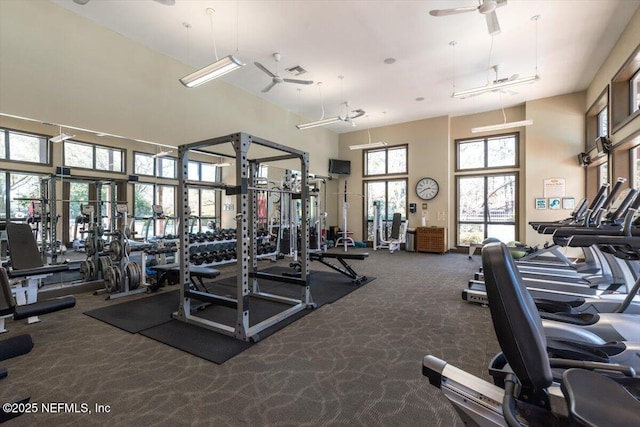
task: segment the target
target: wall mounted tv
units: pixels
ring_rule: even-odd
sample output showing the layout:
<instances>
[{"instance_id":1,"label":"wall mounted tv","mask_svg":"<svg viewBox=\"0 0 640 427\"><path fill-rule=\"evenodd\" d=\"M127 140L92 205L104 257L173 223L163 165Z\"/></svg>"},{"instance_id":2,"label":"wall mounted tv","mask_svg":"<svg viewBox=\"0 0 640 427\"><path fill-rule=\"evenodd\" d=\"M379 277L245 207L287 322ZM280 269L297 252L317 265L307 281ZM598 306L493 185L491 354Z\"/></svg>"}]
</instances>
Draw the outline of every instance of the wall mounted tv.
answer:
<instances>
[{"instance_id":1,"label":"wall mounted tv","mask_svg":"<svg viewBox=\"0 0 640 427\"><path fill-rule=\"evenodd\" d=\"M350 175L351 167L351 162L347 160L331 159L329 161L329 174L335 174Z\"/></svg>"}]
</instances>

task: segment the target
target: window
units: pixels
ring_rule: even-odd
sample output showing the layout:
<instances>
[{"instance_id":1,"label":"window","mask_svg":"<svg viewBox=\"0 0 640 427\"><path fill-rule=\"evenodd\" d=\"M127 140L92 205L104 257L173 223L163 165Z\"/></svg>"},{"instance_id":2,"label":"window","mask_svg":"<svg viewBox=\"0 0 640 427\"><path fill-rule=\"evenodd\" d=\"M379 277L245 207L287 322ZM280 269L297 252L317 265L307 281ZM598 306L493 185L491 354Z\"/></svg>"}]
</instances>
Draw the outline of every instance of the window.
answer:
<instances>
[{"instance_id":1,"label":"window","mask_svg":"<svg viewBox=\"0 0 640 427\"><path fill-rule=\"evenodd\" d=\"M606 107L600 111L597 115L598 132L598 136L601 137L606 137L609 135L608 126L608 107Z\"/></svg>"},{"instance_id":2,"label":"window","mask_svg":"<svg viewBox=\"0 0 640 427\"><path fill-rule=\"evenodd\" d=\"M630 156L630 161L631 167L630 178L634 180L628 184L632 188L637 188L640 183L640 146L637 146L629 150Z\"/></svg>"},{"instance_id":3,"label":"window","mask_svg":"<svg viewBox=\"0 0 640 427\"><path fill-rule=\"evenodd\" d=\"M394 213L401 213L402 221L406 221L407 197L407 179L400 179L398 180L375 180L365 182L365 204L367 215L365 235L369 241L373 241L374 217L374 213L373 202L380 202L380 213L382 225L382 231L383 235L378 237L388 240Z\"/></svg>"},{"instance_id":4,"label":"window","mask_svg":"<svg viewBox=\"0 0 640 427\"><path fill-rule=\"evenodd\" d=\"M220 175L219 168L215 164L199 162L195 161L188 161L188 168L187 172L188 176L188 180L198 181L215 182L220 181Z\"/></svg>"},{"instance_id":5,"label":"window","mask_svg":"<svg viewBox=\"0 0 640 427\"><path fill-rule=\"evenodd\" d=\"M6 159L6 150L5 131L2 129L0 129L0 159Z\"/></svg>"},{"instance_id":6,"label":"window","mask_svg":"<svg viewBox=\"0 0 640 427\"><path fill-rule=\"evenodd\" d=\"M364 150L364 175L368 176L394 174L406 174L408 170L407 167L407 157L408 153L407 146L403 146L391 147L379 149Z\"/></svg>"},{"instance_id":7,"label":"window","mask_svg":"<svg viewBox=\"0 0 640 427\"><path fill-rule=\"evenodd\" d=\"M460 141L457 144L457 169L458 171L488 168L516 167L518 163L518 156L517 147L518 141L517 134L512 134L503 136L480 139Z\"/></svg>"},{"instance_id":8,"label":"window","mask_svg":"<svg viewBox=\"0 0 640 427\"><path fill-rule=\"evenodd\" d=\"M506 242L516 240L516 212L517 174L512 174L498 175L464 176L457 176L458 202L458 230L457 241L458 245L468 245L481 242L488 237L494 237Z\"/></svg>"},{"instance_id":9,"label":"window","mask_svg":"<svg viewBox=\"0 0 640 427\"><path fill-rule=\"evenodd\" d=\"M631 109L630 113L632 114L640 109L640 69L635 74L630 81L630 99Z\"/></svg>"},{"instance_id":10,"label":"window","mask_svg":"<svg viewBox=\"0 0 640 427\"><path fill-rule=\"evenodd\" d=\"M190 161L188 163L188 179L191 180L200 180L200 176L199 163Z\"/></svg>"},{"instance_id":11,"label":"window","mask_svg":"<svg viewBox=\"0 0 640 427\"><path fill-rule=\"evenodd\" d=\"M121 150L114 149L103 147L95 147L95 169L99 170L117 172L123 172L123 154Z\"/></svg>"},{"instance_id":12,"label":"window","mask_svg":"<svg viewBox=\"0 0 640 427\"><path fill-rule=\"evenodd\" d=\"M456 193L456 244L463 246L481 242L488 237L494 237L506 242L517 240L517 214L518 172L512 170L518 167L519 134L507 134L499 136L479 139L461 140L456 141ZM490 169L490 173L477 172L486 169ZM509 169L509 171L500 171L500 169Z\"/></svg>"},{"instance_id":13,"label":"window","mask_svg":"<svg viewBox=\"0 0 640 427\"><path fill-rule=\"evenodd\" d=\"M1 171L0 176L0 219L6 220L7 215L6 211L7 205L7 174Z\"/></svg>"},{"instance_id":14,"label":"window","mask_svg":"<svg viewBox=\"0 0 640 427\"><path fill-rule=\"evenodd\" d=\"M146 154L140 153L134 153L134 174L139 175L154 176L154 164L155 159L153 155Z\"/></svg>"},{"instance_id":15,"label":"window","mask_svg":"<svg viewBox=\"0 0 640 427\"><path fill-rule=\"evenodd\" d=\"M176 167L177 169L177 162L175 158L165 157L158 157L157 160L157 176L161 178L173 179L177 179Z\"/></svg>"},{"instance_id":16,"label":"window","mask_svg":"<svg viewBox=\"0 0 640 427\"><path fill-rule=\"evenodd\" d=\"M124 170L124 150L72 141L64 141L64 166L122 173Z\"/></svg>"},{"instance_id":17,"label":"window","mask_svg":"<svg viewBox=\"0 0 640 427\"><path fill-rule=\"evenodd\" d=\"M201 180L204 181L211 182L215 182L216 180L216 171L217 167L211 164L207 164L203 163L201 165Z\"/></svg>"},{"instance_id":18,"label":"window","mask_svg":"<svg viewBox=\"0 0 640 427\"><path fill-rule=\"evenodd\" d=\"M69 241L73 242L76 238L81 240L86 238L86 234L80 232L82 227L76 225L76 220L82 213L82 206L89 204L90 206L95 204L88 202L89 198L89 190L90 184L86 182L79 182L69 181L69 200L68 209L69 227L68 231Z\"/></svg>"},{"instance_id":19,"label":"window","mask_svg":"<svg viewBox=\"0 0 640 427\"><path fill-rule=\"evenodd\" d=\"M134 183L134 229L137 233L136 238L145 239L153 234L153 225L149 218L153 217L152 205L154 204L155 184L140 183Z\"/></svg>"},{"instance_id":20,"label":"window","mask_svg":"<svg viewBox=\"0 0 640 427\"><path fill-rule=\"evenodd\" d=\"M608 162L605 162L598 166L598 181L600 185L604 184L609 182L608 175Z\"/></svg>"},{"instance_id":21,"label":"window","mask_svg":"<svg viewBox=\"0 0 640 427\"><path fill-rule=\"evenodd\" d=\"M614 133L635 119L640 113L640 44L615 75L611 82L611 102L610 119L611 133Z\"/></svg>"},{"instance_id":22,"label":"window","mask_svg":"<svg viewBox=\"0 0 640 427\"><path fill-rule=\"evenodd\" d=\"M45 164L49 164L49 143L48 138L42 136L13 131L2 129L0 132L0 159L6 159L17 162L23 162Z\"/></svg>"},{"instance_id":23,"label":"window","mask_svg":"<svg viewBox=\"0 0 640 427\"><path fill-rule=\"evenodd\" d=\"M31 201L40 199L40 177L37 175L14 173L9 173L9 180L10 185L9 192L9 211L10 219L23 219L28 217Z\"/></svg>"}]
</instances>

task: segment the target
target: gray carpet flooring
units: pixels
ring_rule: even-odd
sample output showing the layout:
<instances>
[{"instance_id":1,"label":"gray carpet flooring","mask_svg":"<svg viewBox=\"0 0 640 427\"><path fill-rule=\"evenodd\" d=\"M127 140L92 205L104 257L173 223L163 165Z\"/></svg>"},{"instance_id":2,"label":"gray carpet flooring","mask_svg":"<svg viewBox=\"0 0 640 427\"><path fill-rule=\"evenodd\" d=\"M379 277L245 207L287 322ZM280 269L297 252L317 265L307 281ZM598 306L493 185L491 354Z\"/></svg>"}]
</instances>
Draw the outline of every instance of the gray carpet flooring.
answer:
<instances>
[{"instance_id":1,"label":"gray carpet flooring","mask_svg":"<svg viewBox=\"0 0 640 427\"><path fill-rule=\"evenodd\" d=\"M481 262L479 256L470 261L465 254L394 253L369 251L371 255L364 261L352 263L357 272L376 277L375 281L333 303L322 307L221 365L217 365L137 334L131 334L84 315L84 311L122 302L88 294L77 294L77 306L73 309L46 315L39 324L7 321L8 332L0 338L30 332L36 345L29 354L4 362L10 376L0 382L0 396L3 402L30 395L33 402L87 403L91 413L27 414L8 422L8 426L427 426L462 426L453 409L420 372L423 355L432 354L487 380L487 364L498 348L488 309L466 303L459 298L461 290ZM109 413L95 413L95 404L109 405ZM224 267L222 277L233 275L232 267ZM312 263L312 269L328 269L318 263Z\"/></svg>"}]
</instances>

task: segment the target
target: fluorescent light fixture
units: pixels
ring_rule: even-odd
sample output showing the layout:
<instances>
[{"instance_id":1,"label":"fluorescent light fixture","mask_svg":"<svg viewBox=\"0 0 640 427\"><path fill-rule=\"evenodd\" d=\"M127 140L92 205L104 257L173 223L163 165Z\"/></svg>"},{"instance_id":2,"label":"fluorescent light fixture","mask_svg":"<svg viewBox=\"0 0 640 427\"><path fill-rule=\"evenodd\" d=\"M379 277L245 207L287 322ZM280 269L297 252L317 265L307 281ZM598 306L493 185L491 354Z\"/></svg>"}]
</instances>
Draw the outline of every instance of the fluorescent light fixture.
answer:
<instances>
[{"instance_id":1,"label":"fluorescent light fixture","mask_svg":"<svg viewBox=\"0 0 640 427\"><path fill-rule=\"evenodd\" d=\"M383 141L379 141L377 142L369 143L354 145L349 146L350 150L368 149L373 148L379 148L387 146L387 142Z\"/></svg>"},{"instance_id":2,"label":"fluorescent light fixture","mask_svg":"<svg viewBox=\"0 0 640 427\"><path fill-rule=\"evenodd\" d=\"M310 128L322 126L329 124L335 123L343 120L340 116L336 116L336 117L324 119L316 121L303 124L296 125L296 127L300 130L308 129Z\"/></svg>"},{"instance_id":3,"label":"fluorescent light fixture","mask_svg":"<svg viewBox=\"0 0 640 427\"><path fill-rule=\"evenodd\" d=\"M246 65L232 55L229 55L203 68L180 79L180 82L187 87L192 88L219 77Z\"/></svg>"},{"instance_id":4,"label":"fluorescent light fixture","mask_svg":"<svg viewBox=\"0 0 640 427\"><path fill-rule=\"evenodd\" d=\"M451 97L458 98L464 98L468 97L482 94L506 88L508 88L525 84L532 83L540 79L539 75L535 75L497 83L491 84L475 88L465 90L453 93Z\"/></svg>"},{"instance_id":5,"label":"fluorescent light fixture","mask_svg":"<svg viewBox=\"0 0 640 427\"><path fill-rule=\"evenodd\" d=\"M338 116L331 118L323 119L316 121L298 125L295 126L300 130L302 130L334 123L341 121L351 123L352 126L355 126L355 122L352 120L358 118L365 114L365 111L361 109L357 109L352 111L353 115L349 115L347 111L346 116ZM343 104L348 108L348 102Z\"/></svg>"},{"instance_id":6,"label":"fluorescent light fixture","mask_svg":"<svg viewBox=\"0 0 640 427\"><path fill-rule=\"evenodd\" d=\"M534 120L522 120L524 121L511 122L494 125L485 126L472 128L471 131L473 133L478 133L485 132L502 130L520 127L532 125Z\"/></svg>"},{"instance_id":7,"label":"fluorescent light fixture","mask_svg":"<svg viewBox=\"0 0 640 427\"><path fill-rule=\"evenodd\" d=\"M59 143L64 141L75 137L77 135L69 135L64 133L60 133L60 134L54 137L50 138L50 142L55 143Z\"/></svg>"},{"instance_id":8,"label":"fluorescent light fixture","mask_svg":"<svg viewBox=\"0 0 640 427\"><path fill-rule=\"evenodd\" d=\"M228 167L233 165L232 163L228 162L223 162L225 163L220 163L214 164L214 166L219 167Z\"/></svg>"}]
</instances>

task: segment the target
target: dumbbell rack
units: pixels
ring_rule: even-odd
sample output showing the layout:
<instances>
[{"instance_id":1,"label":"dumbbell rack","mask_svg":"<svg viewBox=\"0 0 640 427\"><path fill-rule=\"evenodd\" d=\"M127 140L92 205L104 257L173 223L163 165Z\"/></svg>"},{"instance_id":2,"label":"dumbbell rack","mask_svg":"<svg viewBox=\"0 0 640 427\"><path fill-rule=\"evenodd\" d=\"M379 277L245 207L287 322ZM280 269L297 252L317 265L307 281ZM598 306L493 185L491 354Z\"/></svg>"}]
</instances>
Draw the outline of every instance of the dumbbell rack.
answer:
<instances>
[{"instance_id":1,"label":"dumbbell rack","mask_svg":"<svg viewBox=\"0 0 640 427\"><path fill-rule=\"evenodd\" d=\"M208 267L233 263L237 262L236 252L237 238L228 236L235 236L235 231L228 230L223 233L200 233L190 237L189 255L190 262L196 265ZM258 249L263 248L258 253L257 258L261 259L275 257L278 255L278 244L270 242L271 236L265 231L263 235L258 237ZM264 249L268 244L268 249L265 253ZM223 240L217 240L220 236Z\"/></svg>"}]
</instances>

